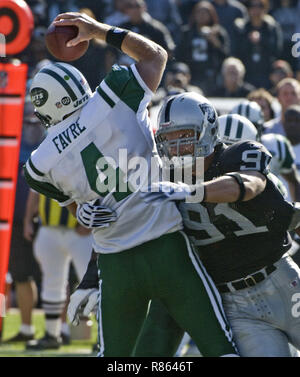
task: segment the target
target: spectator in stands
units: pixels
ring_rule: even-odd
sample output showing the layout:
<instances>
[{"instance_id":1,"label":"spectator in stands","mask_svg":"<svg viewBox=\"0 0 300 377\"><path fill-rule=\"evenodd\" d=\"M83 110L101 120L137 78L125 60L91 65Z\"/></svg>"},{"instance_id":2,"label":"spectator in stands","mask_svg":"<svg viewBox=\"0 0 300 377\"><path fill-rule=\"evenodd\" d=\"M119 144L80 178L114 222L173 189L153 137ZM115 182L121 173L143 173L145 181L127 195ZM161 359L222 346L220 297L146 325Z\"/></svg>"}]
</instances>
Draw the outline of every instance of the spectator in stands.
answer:
<instances>
[{"instance_id":1,"label":"spectator in stands","mask_svg":"<svg viewBox=\"0 0 300 377\"><path fill-rule=\"evenodd\" d=\"M222 84L215 90L214 96L219 97L245 97L256 88L254 86L244 81L245 71L245 67L243 63L238 59L234 57L230 57L225 59L222 65Z\"/></svg>"},{"instance_id":2,"label":"spectator in stands","mask_svg":"<svg viewBox=\"0 0 300 377\"><path fill-rule=\"evenodd\" d=\"M297 105L293 105L287 108L284 115L284 122L283 124L285 132L287 137L290 141L294 148L295 152L298 157L298 159L296 159L298 170L300 170L300 106L298 103Z\"/></svg>"},{"instance_id":3,"label":"spectator in stands","mask_svg":"<svg viewBox=\"0 0 300 377\"><path fill-rule=\"evenodd\" d=\"M28 64L28 76L31 77L36 66L40 61L44 59L49 59L50 55L46 47L44 40L46 31L46 27L38 27L34 29L30 43L28 46L20 55L18 55L19 59L24 63Z\"/></svg>"},{"instance_id":4,"label":"spectator in stands","mask_svg":"<svg viewBox=\"0 0 300 377\"><path fill-rule=\"evenodd\" d=\"M114 11L110 14L104 19L104 23L111 25L118 26L123 23L127 22L129 19L125 12L126 4L127 3L123 1L125 0L115 0L113 1L114 7Z\"/></svg>"},{"instance_id":5,"label":"spectator in stands","mask_svg":"<svg viewBox=\"0 0 300 377\"><path fill-rule=\"evenodd\" d=\"M214 5L217 12L220 24L225 28L229 36L231 43L231 49L234 42L234 33L232 25L237 18L242 18L246 20L248 17L247 9L241 2L234 0L211 0L212 4Z\"/></svg>"},{"instance_id":6,"label":"spectator in stands","mask_svg":"<svg viewBox=\"0 0 300 377\"><path fill-rule=\"evenodd\" d=\"M49 21L47 11L48 8L46 0L28 0L25 2L27 2L29 6L32 11L34 18L34 24L35 28L42 26L43 27L48 27L49 23Z\"/></svg>"},{"instance_id":7,"label":"spectator in stands","mask_svg":"<svg viewBox=\"0 0 300 377\"><path fill-rule=\"evenodd\" d=\"M128 15L129 21L124 23L120 25L120 27L136 32L150 39L159 44L166 49L170 57L172 56L175 48L175 45L170 33L165 25L151 17L147 10L146 5L144 0L124 0L124 5L125 7L124 12Z\"/></svg>"},{"instance_id":8,"label":"spectator in stands","mask_svg":"<svg viewBox=\"0 0 300 377\"><path fill-rule=\"evenodd\" d=\"M25 210L25 206L29 187L25 180L23 170L23 166L29 157L31 153L40 143L44 136L44 129L40 124L39 120L34 116L32 103L28 97L25 104L19 163L14 216L11 243L9 266L9 271L12 277L16 292L17 304L20 311L21 323L18 333L5 342L22 342L33 339L35 330L32 324L32 311L36 304L38 299L37 283L40 281L40 270L33 256L32 243L27 241L23 236L23 221Z\"/></svg>"},{"instance_id":9,"label":"spectator in stands","mask_svg":"<svg viewBox=\"0 0 300 377\"><path fill-rule=\"evenodd\" d=\"M275 112L273 108L274 98L268 91L263 88L261 88L251 92L247 97L248 100L256 102L260 105L264 115L264 118L265 122L269 121L275 117Z\"/></svg>"},{"instance_id":10,"label":"spectator in stands","mask_svg":"<svg viewBox=\"0 0 300 377\"><path fill-rule=\"evenodd\" d=\"M203 94L200 88L196 86L190 84L191 76L190 70L187 64L180 62L173 62L167 70L165 74L163 82L163 86L158 89L153 98L152 103L153 106L157 105L168 96L173 94L177 94L181 92L185 92L190 91L196 92L200 94Z\"/></svg>"},{"instance_id":11,"label":"spectator in stands","mask_svg":"<svg viewBox=\"0 0 300 377\"><path fill-rule=\"evenodd\" d=\"M285 130L283 126L284 119L284 115L288 107L292 105L300 105L300 82L293 78L285 78L278 83L277 88L277 98L281 106L281 115L278 117L271 120L265 124L265 133L276 133L281 134L285 136Z\"/></svg>"},{"instance_id":12,"label":"spectator in stands","mask_svg":"<svg viewBox=\"0 0 300 377\"><path fill-rule=\"evenodd\" d=\"M200 0L179 0L178 2L177 0L178 9L182 20L182 24L185 25L189 23L193 8L199 1Z\"/></svg>"},{"instance_id":13,"label":"spectator in stands","mask_svg":"<svg viewBox=\"0 0 300 377\"><path fill-rule=\"evenodd\" d=\"M249 0L248 5L249 22L239 18L235 22L235 30L234 55L242 60L246 68L246 74L245 79L256 87L270 87L269 76L272 62L280 57L282 49L282 33L280 25L267 13L269 5L269 0Z\"/></svg>"},{"instance_id":14,"label":"spectator in stands","mask_svg":"<svg viewBox=\"0 0 300 377\"><path fill-rule=\"evenodd\" d=\"M167 27L171 34L175 42L177 42L178 36L178 30L182 24L182 20L178 9L176 0L146 0L147 9L150 15L155 19L161 22Z\"/></svg>"},{"instance_id":15,"label":"spectator in stands","mask_svg":"<svg viewBox=\"0 0 300 377\"><path fill-rule=\"evenodd\" d=\"M292 66L294 71L296 68L296 59L292 56L291 52L293 44L292 39L292 35L296 32L297 26L299 22L299 16L297 13L296 3L291 0L279 0L280 8L271 13L276 21L280 24L283 34L283 50L281 56L281 58L289 62Z\"/></svg>"},{"instance_id":16,"label":"spectator in stands","mask_svg":"<svg viewBox=\"0 0 300 377\"><path fill-rule=\"evenodd\" d=\"M58 14L66 12L75 12L79 9L74 0L50 0L52 1L47 1L48 7L48 25L51 23Z\"/></svg>"},{"instance_id":17,"label":"spectator in stands","mask_svg":"<svg viewBox=\"0 0 300 377\"><path fill-rule=\"evenodd\" d=\"M95 16L97 20L102 22L105 18L112 14L114 10L114 4L112 0L73 0L78 9L87 8L91 10Z\"/></svg>"},{"instance_id":18,"label":"spectator in stands","mask_svg":"<svg viewBox=\"0 0 300 377\"><path fill-rule=\"evenodd\" d=\"M270 76L269 77L272 86L269 90L271 94L275 95L276 93L276 87L279 82L283 79L289 77L293 77L293 73L292 69L290 65L287 61L281 60L276 60L276 61L272 63Z\"/></svg>"},{"instance_id":19,"label":"spectator in stands","mask_svg":"<svg viewBox=\"0 0 300 377\"><path fill-rule=\"evenodd\" d=\"M220 71L224 59L228 56L230 48L230 43L228 35L226 31L218 22L218 17L215 9L213 5L206 1L199 1L194 7L191 15L190 24L182 28L182 34L180 43L176 51L176 56L179 61L182 61L189 65L192 77L191 82L192 84L200 87L207 96L211 95L214 90L216 79Z\"/></svg>"},{"instance_id":20,"label":"spectator in stands","mask_svg":"<svg viewBox=\"0 0 300 377\"><path fill-rule=\"evenodd\" d=\"M293 146L293 150L295 154L295 161L296 167L298 171L298 177L300 172L300 107L299 102L298 104L289 106L286 110L284 114L283 121L283 126L286 136L292 145ZM292 257L300 266L300 256L298 251L296 258ZM296 237L297 244L300 244L300 238Z\"/></svg>"}]
</instances>

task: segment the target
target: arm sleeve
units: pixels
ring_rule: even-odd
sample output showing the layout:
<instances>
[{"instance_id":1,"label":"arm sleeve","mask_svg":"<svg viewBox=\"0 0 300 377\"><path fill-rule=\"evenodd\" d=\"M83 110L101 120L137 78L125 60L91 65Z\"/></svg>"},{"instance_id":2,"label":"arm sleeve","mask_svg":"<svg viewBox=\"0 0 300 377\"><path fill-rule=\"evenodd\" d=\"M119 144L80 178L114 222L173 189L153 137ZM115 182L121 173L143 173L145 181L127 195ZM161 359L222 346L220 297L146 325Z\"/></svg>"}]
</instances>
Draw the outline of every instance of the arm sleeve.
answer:
<instances>
[{"instance_id":1,"label":"arm sleeve","mask_svg":"<svg viewBox=\"0 0 300 377\"><path fill-rule=\"evenodd\" d=\"M33 164L30 157L24 166L23 165L25 179L30 187L37 192L56 200L62 205L67 205L74 200L70 198L70 197L66 195L57 188L47 180L46 175L37 169Z\"/></svg>"},{"instance_id":2,"label":"arm sleeve","mask_svg":"<svg viewBox=\"0 0 300 377\"><path fill-rule=\"evenodd\" d=\"M119 100L123 101L130 109L137 113L142 103L147 104L150 102L153 93L147 86L138 73L134 63L132 66L128 67L116 65L113 66L111 71L100 84L97 89L98 94L108 102L111 101L112 104Z\"/></svg>"}]
</instances>

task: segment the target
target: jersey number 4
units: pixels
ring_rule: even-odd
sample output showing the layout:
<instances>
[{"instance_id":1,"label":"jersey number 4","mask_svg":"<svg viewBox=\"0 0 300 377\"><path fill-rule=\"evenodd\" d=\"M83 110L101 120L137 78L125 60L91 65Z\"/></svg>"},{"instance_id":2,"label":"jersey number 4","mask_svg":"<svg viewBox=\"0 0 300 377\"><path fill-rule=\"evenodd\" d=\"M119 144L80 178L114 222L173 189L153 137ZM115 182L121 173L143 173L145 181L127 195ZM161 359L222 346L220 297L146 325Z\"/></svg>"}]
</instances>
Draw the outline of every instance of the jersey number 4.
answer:
<instances>
[{"instance_id":1,"label":"jersey number 4","mask_svg":"<svg viewBox=\"0 0 300 377\"><path fill-rule=\"evenodd\" d=\"M111 192L117 202L122 200L132 193L131 191L125 175L122 171L116 164L114 160L107 157L105 158L93 142L81 151L81 155L83 163L90 187L94 191L101 196L104 197Z\"/></svg>"}]
</instances>

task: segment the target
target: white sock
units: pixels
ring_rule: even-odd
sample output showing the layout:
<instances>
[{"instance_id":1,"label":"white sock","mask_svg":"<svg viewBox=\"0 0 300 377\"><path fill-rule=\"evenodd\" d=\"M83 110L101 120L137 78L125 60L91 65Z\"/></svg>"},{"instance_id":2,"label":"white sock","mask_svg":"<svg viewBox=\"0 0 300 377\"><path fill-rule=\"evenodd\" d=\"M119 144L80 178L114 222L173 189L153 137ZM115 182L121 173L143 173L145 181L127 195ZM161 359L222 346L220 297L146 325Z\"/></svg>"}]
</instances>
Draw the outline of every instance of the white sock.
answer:
<instances>
[{"instance_id":1,"label":"white sock","mask_svg":"<svg viewBox=\"0 0 300 377\"><path fill-rule=\"evenodd\" d=\"M63 322L61 327L61 331L63 334L70 335L70 329L68 323L64 322Z\"/></svg>"},{"instance_id":2,"label":"white sock","mask_svg":"<svg viewBox=\"0 0 300 377\"><path fill-rule=\"evenodd\" d=\"M33 335L35 331L35 329L33 325L21 324L20 328L20 332L25 335Z\"/></svg>"},{"instance_id":3,"label":"white sock","mask_svg":"<svg viewBox=\"0 0 300 377\"><path fill-rule=\"evenodd\" d=\"M51 335L55 337L56 337L60 336L61 328L61 319L59 318L57 319L46 319L46 331Z\"/></svg>"}]
</instances>

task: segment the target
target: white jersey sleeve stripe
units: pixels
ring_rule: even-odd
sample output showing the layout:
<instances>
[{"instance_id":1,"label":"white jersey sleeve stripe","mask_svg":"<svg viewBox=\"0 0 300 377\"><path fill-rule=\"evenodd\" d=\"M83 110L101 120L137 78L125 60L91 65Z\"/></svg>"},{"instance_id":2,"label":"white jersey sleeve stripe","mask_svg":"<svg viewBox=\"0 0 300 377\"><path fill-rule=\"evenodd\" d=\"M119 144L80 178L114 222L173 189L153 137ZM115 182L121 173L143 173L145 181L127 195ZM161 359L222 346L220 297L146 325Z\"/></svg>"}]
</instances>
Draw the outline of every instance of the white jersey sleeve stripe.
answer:
<instances>
[{"instance_id":1,"label":"white jersey sleeve stripe","mask_svg":"<svg viewBox=\"0 0 300 377\"><path fill-rule=\"evenodd\" d=\"M143 80L136 68L136 65L134 64L133 63L130 67L133 73L139 84L144 90L146 93L152 97L154 94L146 84Z\"/></svg>"}]
</instances>

